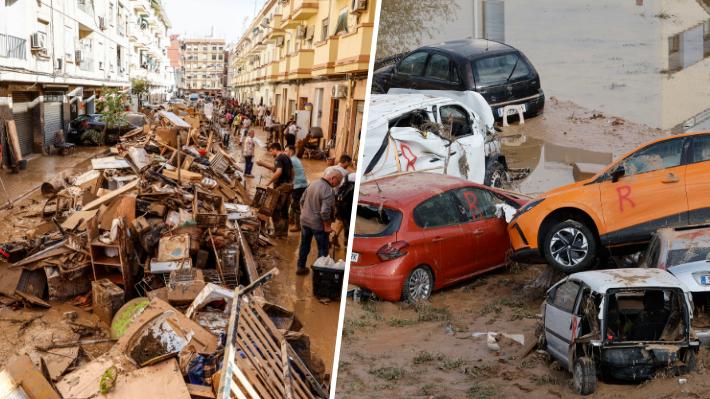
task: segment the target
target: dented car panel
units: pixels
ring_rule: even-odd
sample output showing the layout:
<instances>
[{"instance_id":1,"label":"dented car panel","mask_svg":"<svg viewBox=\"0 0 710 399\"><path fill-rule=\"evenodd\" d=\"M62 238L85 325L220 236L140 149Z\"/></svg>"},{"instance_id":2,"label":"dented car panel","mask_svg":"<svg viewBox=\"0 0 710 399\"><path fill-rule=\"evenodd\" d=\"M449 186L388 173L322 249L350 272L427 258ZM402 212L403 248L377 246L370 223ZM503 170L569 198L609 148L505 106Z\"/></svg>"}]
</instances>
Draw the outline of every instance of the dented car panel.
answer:
<instances>
[{"instance_id":1,"label":"dented car panel","mask_svg":"<svg viewBox=\"0 0 710 399\"><path fill-rule=\"evenodd\" d=\"M658 269L640 269L636 268L583 272L573 274L557 283L549 290L543 306L545 342L546 350L573 373L575 363L581 356L592 360L597 370L605 370L606 374L618 379L635 380L651 378L658 369L688 365L693 362L700 343L691 333L689 328L692 318L692 304L687 288L676 278L668 272Z\"/></svg>"}]
</instances>

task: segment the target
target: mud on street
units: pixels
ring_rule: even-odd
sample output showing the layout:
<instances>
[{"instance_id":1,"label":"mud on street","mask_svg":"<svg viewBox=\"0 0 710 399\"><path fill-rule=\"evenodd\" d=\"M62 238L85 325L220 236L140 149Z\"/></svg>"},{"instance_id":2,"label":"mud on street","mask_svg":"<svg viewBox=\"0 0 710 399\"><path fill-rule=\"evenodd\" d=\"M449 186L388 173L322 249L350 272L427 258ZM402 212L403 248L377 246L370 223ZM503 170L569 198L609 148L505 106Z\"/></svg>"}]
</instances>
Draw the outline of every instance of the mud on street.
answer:
<instances>
[{"instance_id":1,"label":"mud on street","mask_svg":"<svg viewBox=\"0 0 710 399\"><path fill-rule=\"evenodd\" d=\"M434 293L428 302L416 307L400 302L395 303L363 299L357 304L350 297L347 302L338 377L338 396L345 398L388 396L395 398L496 398L502 397L567 398L578 397L569 386L572 376L544 352L534 350L541 313L542 292L526 289L526 285L541 274L545 266L513 264ZM561 185L588 178L617 157L645 142L666 135L659 130L587 109L553 97L549 99L543 115L526 120L522 126L514 122L502 131L503 151L516 177L512 188L526 194L535 195ZM697 372L679 376L659 374L652 380L639 384L600 382L592 398L657 398L706 397L710 386L709 372L704 367L710 360L705 349L700 350ZM489 333L498 334L495 338L496 351L489 348Z\"/></svg>"}]
</instances>

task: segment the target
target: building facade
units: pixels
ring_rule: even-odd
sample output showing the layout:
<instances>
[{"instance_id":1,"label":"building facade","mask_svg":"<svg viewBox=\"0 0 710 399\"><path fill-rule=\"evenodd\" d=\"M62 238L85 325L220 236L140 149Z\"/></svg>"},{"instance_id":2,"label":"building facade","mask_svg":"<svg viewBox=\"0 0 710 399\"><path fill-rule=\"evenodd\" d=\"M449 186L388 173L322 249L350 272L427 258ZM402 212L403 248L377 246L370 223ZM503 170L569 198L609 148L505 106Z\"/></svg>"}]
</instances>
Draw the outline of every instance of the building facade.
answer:
<instances>
[{"instance_id":1,"label":"building facade","mask_svg":"<svg viewBox=\"0 0 710 399\"><path fill-rule=\"evenodd\" d=\"M321 128L324 135L322 145L333 156L348 154L356 159L361 130L376 4L375 0L327 0L319 1L297 0L268 0L244 35L234 47L230 57L231 70L230 91L241 101L250 101L256 104L265 104L279 122L283 123L296 114L301 126Z\"/></svg>"},{"instance_id":2,"label":"building facade","mask_svg":"<svg viewBox=\"0 0 710 399\"><path fill-rule=\"evenodd\" d=\"M219 95L223 94L224 87L223 83L224 79L225 65L225 40L213 38L193 38L181 40L181 57L182 69L181 92L188 94L193 93L197 93L209 95Z\"/></svg>"},{"instance_id":3,"label":"building facade","mask_svg":"<svg viewBox=\"0 0 710 399\"><path fill-rule=\"evenodd\" d=\"M179 35L174 34L169 36L170 44L167 51L169 62L173 72L173 82L175 89L175 94L180 94L180 88L182 85L182 73L181 50L181 46L180 42Z\"/></svg>"},{"instance_id":4,"label":"building facade","mask_svg":"<svg viewBox=\"0 0 710 399\"><path fill-rule=\"evenodd\" d=\"M151 81L151 94L165 94L167 73L166 34L169 23L158 0L7 0L0 2L0 119L14 119L23 156L33 153L48 153L51 149L56 132L65 128L71 119L81 114L95 112L95 102L105 88L129 89L132 77L144 77Z\"/></svg>"}]
</instances>

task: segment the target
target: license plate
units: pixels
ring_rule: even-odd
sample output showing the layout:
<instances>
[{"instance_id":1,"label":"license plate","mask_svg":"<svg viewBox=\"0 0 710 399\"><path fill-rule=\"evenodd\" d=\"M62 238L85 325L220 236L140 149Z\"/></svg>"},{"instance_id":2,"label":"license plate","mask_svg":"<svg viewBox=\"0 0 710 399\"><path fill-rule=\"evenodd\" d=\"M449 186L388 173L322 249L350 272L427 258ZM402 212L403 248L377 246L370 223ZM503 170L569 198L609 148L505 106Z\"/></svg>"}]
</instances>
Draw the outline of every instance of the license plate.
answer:
<instances>
[{"instance_id":1,"label":"license plate","mask_svg":"<svg viewBox=\"0 0 710 399\"><path fill-rule=\"evenodd\" d=\"M351 262L358 262L359 260L359 253L353 252L351 254Z\"/></svg>"},{"instance_id":2,"label":"license plate","mask_svg":"<svg viewBox=\"0 0 710 399\"><path fill-rule=\"evenodd\" d=\"M701 275L700 277L700 281L702 285L710 285L710 275Z\"/></svg>"},{"instance_id":3,"label":"license plate","mask_svg":"<svg viewBox=\"0 0 710 399\"><path fill-rule=\"evenodd\" d=\"M508 115L517 115L517 110L513 108L509 108L508 111ZM500 107L502 108L498 108L497 112L499 117L502 117L505 107ZM527 108L526 104L522 104L522 108L523 112L527 112Z\"/></svg>"}]
</instances>

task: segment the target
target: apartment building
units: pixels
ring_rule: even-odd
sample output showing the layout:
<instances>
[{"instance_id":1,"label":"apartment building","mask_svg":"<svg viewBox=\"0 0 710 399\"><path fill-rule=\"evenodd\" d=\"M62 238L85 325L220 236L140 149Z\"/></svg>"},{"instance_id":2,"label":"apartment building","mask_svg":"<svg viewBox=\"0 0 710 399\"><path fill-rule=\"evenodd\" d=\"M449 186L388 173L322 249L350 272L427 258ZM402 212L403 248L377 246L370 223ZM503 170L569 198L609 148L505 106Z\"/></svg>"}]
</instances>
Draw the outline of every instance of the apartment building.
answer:
<instances>
[{"instance_id":1,"label":"apartment building","mask_svg":"<svg viewBox=\"0 0 710 399\"><path fill-rule=\"evenodd\" d=\"M375 14L376 1L372 0L268 0L230 54L231 73L230 90L239 100L265 104L279 122L284 122L296 114L300 126L321 128L325 138L322 144L334 157L346 153L356 158L360 137Z\"/></svg>"},{"instance_id":2,"label":"apartment building","mask_svg":"<svg viewBox=\"0 0 710 399\"><path fill-rule=\"evenodd\" d=\"M50 149L57 131L64 128L71 119L81 114L95 112L95 100L101 95L103 87L129 89L131 78L146 77L151 83L151 93L157 98L166 92L167 56L165 52L168 21L158 0L2 0L0 4L0 119L15 119L22 154L47 153Z\"/></svg>"},{"instance_id":3,"label":"apartment building","mask_svg":"<svg viewBox=\"0 0 710 399\"><path fill-rule=\"evenodd\" d=\"M181 40L181 47L182 79L180 88L182 93L186 94L195 93L210 95L219 95L223 94L224 87L225 57L225 40L214 38L193 38Z\"/></svg>"},{"instance_id":4,"label":"apartment building","mask_svg":"<svg viewBox=\"0 0 710 399\"><path fill-rule=\"evenodd\" d=\"M182 86L182 73L181 50L181 45L179 35L174 34L169 36L170 44L167 50L170 65L172 69L173 73L173 82L175 89L174 93L179 94L180 87Z\"/></svg>"}]
</instances>

